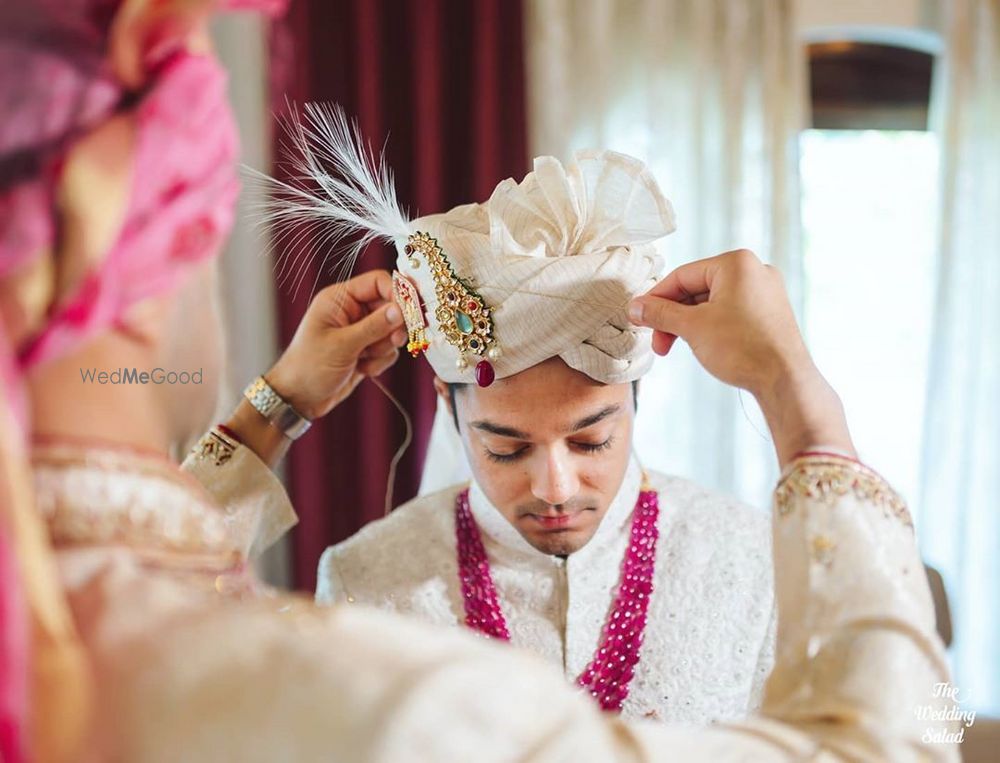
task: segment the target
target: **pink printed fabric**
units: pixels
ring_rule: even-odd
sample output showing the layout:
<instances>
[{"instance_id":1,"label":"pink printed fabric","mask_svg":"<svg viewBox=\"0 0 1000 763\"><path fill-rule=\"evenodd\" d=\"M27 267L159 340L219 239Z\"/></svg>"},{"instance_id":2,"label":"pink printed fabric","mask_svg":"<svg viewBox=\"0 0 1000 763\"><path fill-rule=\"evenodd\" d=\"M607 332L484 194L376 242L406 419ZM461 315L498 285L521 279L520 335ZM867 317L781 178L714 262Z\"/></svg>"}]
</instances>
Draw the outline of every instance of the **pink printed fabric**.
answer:
<instances>
[{"instance_id":1,"label":"pink printed fabric","mask_svg":"<svg viewBox=\"0 0 1000 763\"><path fill-rule=\"evenodd\" d=\"M190 265L216 254L230 229L239 188L236 167L238 143L236 128L226 97L226 75L213 58L180 53L164 64L151 89L136 107L138 133L134 158L132 192L125 221L117 241L96 270L90 274L71 301L52 315L45 330L20 355L24 368L49 359L113 324L127 307L143 299L169 290Z\"/></svg>"},{"instance_id":2,"label":"pink printed fabric","mask_svg":"<svg viewBox=\"0 0 1000 763\"><path fill-rule=\"evenodd\" d=\"M138 122L138 142L133 159L133 177L128 214L117 241L71 297L53 310L43 330L17 349L19 371L53 358L115 323L129 305L172 288L188 266L216 254L231 228L239 189L237 171L238 135L226 92L226 75L213 56L188 54L180 44L166 60L158 60L142 92L130 94L114 77L106 56L111 25L121 4L115 0L5 0L0 9L0 22L9 33L0 43L0 106L5 117L0 122L0 280L57 241L58 222L54 201L62 159L79 138L118 112L134 112ZM205 0L206 9L279 15L286 9L288 0ZM151 44L162 44L163 34L150 36Z\"/></svg>"},{"instance_id":3,"label":"pink printed fabric","mask_svg":"<svg viewBox=\"0 0 1000 763\"><path fill-rule=\"evenodd\" d=\"M0 760L13 763L23 760L23 735L27 689L27 625L14 552L7 527L0 525L0 623L4 626L0 630L0 675L3 679L0 683Z\"/></svg>"},{"instance_id":4,"label":"pink printed fabric","mask_svg":"<svg viewBox=\"0 0 1000 763\"><path fill-rule=\"evenodd\" d=\"M0 121L0 278L4 278L55 241L56 231L53 195L61 156L74 139L101 123L113 113L121 94L120 89L102 69L98 55L81 43L79 51L71 57L14 37L0 40L0 108L5 117ZM28 27L22 34L41 33Z\"/></svg>"},{"instance_id":5,"label":"pink printed fabric","mask_svg":"<svg viewBox=\"0 0 1000 763\"><path fill-rule=\"evenodd\" d=\"M0 684L0 760L12 763L23 760L23 733L27 685L27 626L14 553L6 527L0 526L0 621L3 625L0 635L0 674L4 677Z\"/></svg>"}]
</instances>

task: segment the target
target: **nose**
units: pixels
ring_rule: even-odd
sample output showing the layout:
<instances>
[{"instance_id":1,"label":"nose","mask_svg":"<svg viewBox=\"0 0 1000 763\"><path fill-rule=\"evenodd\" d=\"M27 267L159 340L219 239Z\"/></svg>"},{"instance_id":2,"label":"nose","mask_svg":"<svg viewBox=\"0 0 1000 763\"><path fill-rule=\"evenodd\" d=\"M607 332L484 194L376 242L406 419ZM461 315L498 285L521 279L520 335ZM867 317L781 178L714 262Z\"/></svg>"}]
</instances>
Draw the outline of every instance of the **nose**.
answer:
<instances>
[{"instance_id":1,"label":"nose","mask_svg":"<svg viewBox=\"0 0 1000 763\"><path fill-rule=\"evenodd\" d=\"M563 449L553 448L544 452L534 465L532 476L532 493L538 499L550 505L557 505L565 503L576 495L579 490L580 484L578 476L572 462L571 454Z\"/></svg>"}]
</instances>

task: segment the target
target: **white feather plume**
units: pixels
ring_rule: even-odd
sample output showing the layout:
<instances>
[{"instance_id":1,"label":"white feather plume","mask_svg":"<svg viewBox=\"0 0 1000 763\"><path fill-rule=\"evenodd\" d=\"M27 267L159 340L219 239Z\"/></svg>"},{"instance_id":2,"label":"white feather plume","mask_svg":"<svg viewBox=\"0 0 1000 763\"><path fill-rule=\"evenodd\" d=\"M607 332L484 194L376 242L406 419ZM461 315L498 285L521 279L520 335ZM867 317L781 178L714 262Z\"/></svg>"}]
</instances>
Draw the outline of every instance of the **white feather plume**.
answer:
<instances>
[{"instance_id":1,"label":"white feather plume","mask_svg":"<svg viewBox=\"0 0 1000 763\"><path fill-rule=\"evenodd\" d=\"M339 105L306 103L301 118L295 108L285 127L290 151L288 180L280 180L250 169L248 174L264 183L268 199L262 204L260 221L273 233L272 244L278 255L279 287L292 278L292 289L297 292L314 258L323 256L316 277L317 281L328 263L332 262L335 281L347 279L365 248L376 240L400 245L411 234L408 217L398 203L391 173L381 152L377 156L364 140L356 123L351 124ZM346 238L351 242L340 248Z\"/></svg>"}]
</instances>

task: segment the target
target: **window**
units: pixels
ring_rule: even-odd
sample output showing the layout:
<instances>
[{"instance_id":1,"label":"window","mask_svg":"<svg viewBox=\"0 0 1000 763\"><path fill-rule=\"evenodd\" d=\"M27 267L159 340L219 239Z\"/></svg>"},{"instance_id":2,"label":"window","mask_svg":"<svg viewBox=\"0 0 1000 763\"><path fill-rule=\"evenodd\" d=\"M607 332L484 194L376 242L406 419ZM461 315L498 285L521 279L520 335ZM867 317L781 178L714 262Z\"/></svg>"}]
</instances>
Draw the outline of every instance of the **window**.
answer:
<instances>
[{"instance_id":1,"label":"window","mask_svg":"<svg viewBox=\"0 0 1000 763\"><path fill-rule=\"evenodd\" d=\"M897 47L850 43L826 43L809 46L813 124L800 138L804 275L804 332L817 364L843 399L856 444L864 460L887 475L906 497L913 498L917 492L935 274L937 187L937 138L926 129L932 58L929 54Z\"/></svg>"}]
</instances>

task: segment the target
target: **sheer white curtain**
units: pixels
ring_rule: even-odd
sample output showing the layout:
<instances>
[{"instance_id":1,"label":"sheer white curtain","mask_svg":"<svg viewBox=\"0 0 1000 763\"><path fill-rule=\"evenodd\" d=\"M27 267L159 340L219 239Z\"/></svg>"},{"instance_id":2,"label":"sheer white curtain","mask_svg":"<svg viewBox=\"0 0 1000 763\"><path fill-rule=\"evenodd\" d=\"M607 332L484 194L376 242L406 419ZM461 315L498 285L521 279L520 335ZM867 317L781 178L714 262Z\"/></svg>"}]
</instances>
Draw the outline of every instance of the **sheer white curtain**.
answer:
<instances>
[{"instance_id":1,"label":"sheer white curtain","mask_svg":"<svg viewBox=\"0 0 1000 763\"><path fill-rule=\"evenodd\" d=\"M529 86L529 123L532 152L566 158L578 147L600 147L624 151L648 162L675 207L679 228L662 246L669 267L736 248L750 248L783 271L796 303L801 288L797 143L807 109L805 52L797 38L793 2L781 0L528 0L526 28ZM651 468L683 475L758 504L765 503L777 470L766 429L752 398L718 383L703 372L680 342L667 359L658 362L641 386L637 446L641 461Z\"/></svg>"},{"instance_id":2,"label":"sheer white curtain","mask_svg":"<svg viewBox=\"0 0 1000 763\"><path fill-rule=\"evenodd\" d=\"M939 282L925 424L922 495L917 520L925 559L943 573L953 607L955 680L962 699L977 708L1000 714L1000 509L1000 0L951 0L947 47L934 92L935 122L941 138L942 192Z\"/></svg>"}]
</instances>

